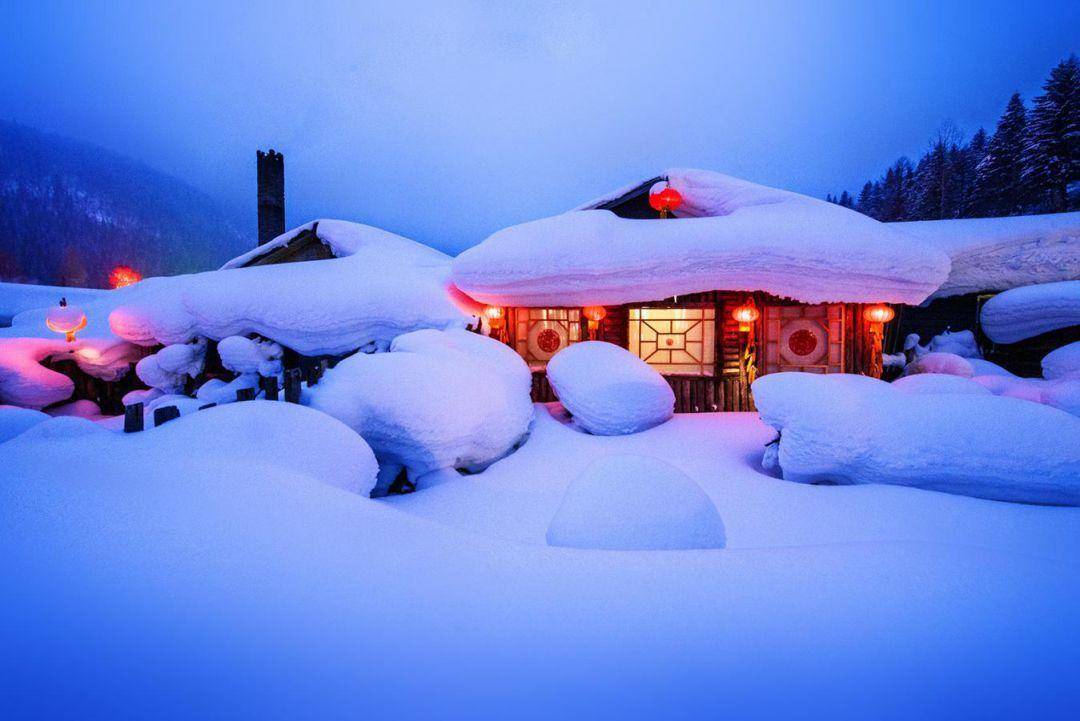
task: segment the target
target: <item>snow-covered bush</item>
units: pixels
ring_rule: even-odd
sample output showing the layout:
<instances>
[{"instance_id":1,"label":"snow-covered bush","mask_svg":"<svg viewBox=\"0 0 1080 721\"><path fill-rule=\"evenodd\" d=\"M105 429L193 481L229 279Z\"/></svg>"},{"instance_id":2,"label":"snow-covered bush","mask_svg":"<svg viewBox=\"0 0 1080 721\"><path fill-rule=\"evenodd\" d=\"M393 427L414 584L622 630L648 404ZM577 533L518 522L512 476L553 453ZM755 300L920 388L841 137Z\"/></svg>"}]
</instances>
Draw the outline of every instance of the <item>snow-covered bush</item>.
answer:
<instances>
[{"instance_id":1,"label":"snow-covered bush","mask_svg":"<svg viewBox=\"0 0 1080 721\"><path fill-rule=\"evenodd\" d=\"M0 444L19 435L31 427L49 419L49 416L41 411L6 405L0 405Z\"/></svg>"},{"instance_id":2,"label":"snow-covered bush","mask_svg":"<svg viewBox=\"0 0 1080 721\"><path fill-rule=\"evenodd\" d=\"M175 393L181 390L189 378L196 377L203 369L206 347L205 340L193 343L179 343L166 346L157 352L142 359L136 364L136 375L150 387L159 389L165 393Z\"/></svg>"},{"instance_id":3,"label":"snow-covered bush","mask_svg":"<svg viewBox=\"0 0 1080 721\"><path fill-rule=\"evenodd\" d=\"M1044 378L1051 379L1060 379L1073 377L1080 378L1080 340L1053 350L1042 359L1041 364Z\"/></svg>"},{"instance_id":4,"label":"snow-covered bush","mask_svg":"<svg viewBox=\"0 0 1080 721\"><path fill-rule=\"evenodd\" d=\"M976 341L974 333L968 329L954 332L946 331L934 336L929 343L929 351L934 352L949 353L966 358L981 358L982 354Z\"/></svg>"},{"instance_id":5,"label":"snow-covered bush","mask_svg":"<svg viewBox=\"0 0 1080 721\"><path fill-rule=\"evenodd\" d=\"M361 434L372 447L381 465L391 470L404 466L413 480L430 471L451 468L478 470L510 452L526 435L534 412L530 398L531 374L521 357L507 346L485 336L461 330L446 331L424 330L397 337L388 353L355 354L328 371L319 384L305 390L304 402L337 418Z\"/></svg>"},{"instance_id":6,"label":"snow-covered bush","mask_svg":"<svg viewBox=\"0 0 1080 721\"><path fill-rule=\"evenodd\" d=\"M652 457L631 455L614 455L600 458L588 466L568 487L562 502L549 526L546 537L549 545L589 549L624 550L657 550L723 548L726 541L724 524L713 502L693 480L667 462Z\"/></svg>"},{"instance_id":7,"label":"snow-covered bush","mask_svg":"<svg viewBox=\"0 0 1080 721\"><path fill-rule=\"evenodd\" d=\"M997 343L1013 343L1037 336L1047 332L1080 324L1080 279L1013 288L1001 293L987 301L983 307L980 316L983 330L991 340Z\"/></svg>"},{"instance_id":8,"label":"snow-covered bush","mask_svg":"<svg viewBox=\"0 0 1080 721\"><path fill-rule=\"evenodd\" d=\"M673 416L675 399L672 389L662 375L634 354L614 344L597 341L589 341L571 345L555 354L547 365L548 380L559 399L581 428L596 435L623 435L644 430L664 422Z\"/></svg>"},{"instance_id":9,"label":"snow-covered bush","mask_svg":"<svg viewBox=\"0 0 1080 721\"><path fill-rule=\"evenodd\" d=\"M990 390L971 379L958 376L930 373L905 376L894 381L891 386L906 393L918 395L958 394L978 394L987 395L992 394Z\"/></svg>"},{"instance_id":10,"label":"snow-covered bush","mask_svg":"<svg viewBox=\"0 0 1080 721\"><path fill-rule=\"evenodd\" d=\"M218 351L223 367L239 374L255 374L265 377L278 376L282 371L282 346L272 341L252 339L243 336L229 336L218 342Z\"/></svg>"},{"instance_id":11,"label":"snow-covered bush","mask_svg":"<svg viewBox=\"0 0 1080 721\"><path fill-rule=\"evenodd\" d=\"M890 483L1000 500L1080 506L1080 419L1056 409L1016 399L974 394L908 394L881 382L856 384L839 375L776 373L758 379L752 388L761 419L781 432L774 456L785 479L808 483Z\"/></svg>"},{"instance_id":12,"label":"snow-covered bush","mask_svg":"<svg viewBox=\"0 0 1080 721\"><path fill-rule=\"evenodd\" d=\"M937 352L930 352L922 355L906 366L904 373L907 376L919 374L943 374L970 378L975 375L974 369L969 360L953 353Z\"/></svg>"}]
</instances>

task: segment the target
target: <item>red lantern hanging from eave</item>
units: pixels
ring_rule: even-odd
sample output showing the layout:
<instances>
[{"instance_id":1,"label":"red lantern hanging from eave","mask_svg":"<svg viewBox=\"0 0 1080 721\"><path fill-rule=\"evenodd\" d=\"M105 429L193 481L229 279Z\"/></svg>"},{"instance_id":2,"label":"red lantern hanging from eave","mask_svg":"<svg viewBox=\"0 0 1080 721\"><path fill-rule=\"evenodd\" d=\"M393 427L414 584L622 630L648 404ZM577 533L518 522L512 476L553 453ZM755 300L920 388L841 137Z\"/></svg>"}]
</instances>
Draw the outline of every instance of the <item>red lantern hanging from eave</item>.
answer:
<instances>
[{"instance_id":1,"label":"red lantern hanging from eave","mask_svg":"<svg viewBox=\"0 0 1080 721\"><path fill-rule=\"evenodd\" d=\"M142 280L142 275L138 271L127 265L116 265L109 274L109 282L110 288L115 289L132 285Z\"/></svg>"},{"instance_id":2,"label":"red lantern hanging from eave","mask_svg":"<svg viewBox=\"0 0 1080 721\"><path fill-rule=\"evenodd\" d=\"M587 320L590 338L594 338L601 322L607 316L607 309L603 306L587 306L582 309L582 314Z\"/></svg>"},{"instance_id":3,"label":"red lantern hanging from eave","mask_svg":"<svg viewBox=\"0 0 1080 721\"><path fill-rule=\"evenodd\" d=\"M750 300L732 310L732 318L739 323L739 332L748 333L752 330L754 323L760 318L760 313Z\"/></svg>"},{"instance_id":4,"label":"red lantern hanging from eave","mask_svg":"<svg viewBox=\"0 0 1080 721\"><path fill-rule=\"evenodd\" d=\"M668 214L680 207L683 201L681 193L665 183L663 188L657 192L650 192L649 201L651 207L660 213L661 217L666 218Z\"/></svg>"},{"instance_id":5,"label":"red lantern hanging from eave","mask_svg":"<svg viewBox=\"0 0 1080 721\"><path fill-rule=\"evenodd\" d=\"M887 304L875 304L866 307L864 311L864 317L868 322L882 325L889 322L895 318L895 310Z\"/></svg>"}]
</instances>

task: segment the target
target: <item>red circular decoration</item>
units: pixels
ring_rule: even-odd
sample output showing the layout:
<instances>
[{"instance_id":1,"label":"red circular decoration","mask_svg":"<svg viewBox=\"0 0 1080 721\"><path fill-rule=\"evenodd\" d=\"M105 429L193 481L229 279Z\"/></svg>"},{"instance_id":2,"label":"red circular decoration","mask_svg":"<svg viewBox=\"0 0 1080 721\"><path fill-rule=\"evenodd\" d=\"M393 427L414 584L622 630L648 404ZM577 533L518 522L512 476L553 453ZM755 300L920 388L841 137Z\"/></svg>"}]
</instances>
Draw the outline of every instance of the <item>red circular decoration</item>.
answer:
<instances>
[{"instance_id":1,"label":"red circular decoration","mask_svg":"<svg viewBox=\"0 0 1080 721\"><path fill-rule=\"evenodd\" d=\"M558 332L550 328L545 328L536 335L536 343L538 348L545 353L553 353L561 347L562 343L562 339Z\"/></svg>"},{"instance_id":2,"label":"red circular decoration","mask_svg":"<svg viewBox=\"0 0 1080 721\"><path fill-rule=\"evenodd\" d=\"M817 347L818 341L815 335L810 331L804 328L797 330L790 335L788 339L788 348L795 354L799 356L807 356L812 354Z\"/></svg>"}]
</instances>

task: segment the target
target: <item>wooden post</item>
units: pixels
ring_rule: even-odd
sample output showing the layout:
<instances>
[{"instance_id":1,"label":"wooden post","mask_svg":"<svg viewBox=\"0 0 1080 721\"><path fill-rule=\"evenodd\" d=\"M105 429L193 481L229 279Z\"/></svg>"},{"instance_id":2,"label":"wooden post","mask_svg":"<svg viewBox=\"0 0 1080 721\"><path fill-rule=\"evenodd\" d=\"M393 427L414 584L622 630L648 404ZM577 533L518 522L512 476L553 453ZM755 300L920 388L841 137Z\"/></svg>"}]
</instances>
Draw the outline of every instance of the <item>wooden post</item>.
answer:
<instances>
[{"instance_id":1,"label":"wooden post","mask_svg":"<svg viewBox=\"0 0 1080 721\"><path fill-rule=\"evenodd\" d=\"M141 402L125 406L124 431L126 433L140 432L144 430L144 404Z\"/></svg>"},{"instance_id":2,"label":"wooden post","mask_svg":"<svg viewBox=\"0 0 1080 721\"><path fill-rule=\"evenodd\" d=\"M159 407L154 410L154 422L155 428L180 416L180 412L177 406L162 406L164 407Z\"/></svg>"},{"instance_id":3,"label":"wooden post","mask_svg":"<svg viewBox=\"0 0 1080 721\"><path fill-rule=\"evenodd\" d=\"M204 405L200 406L199 406L198 410L203 410L211 408L216 406L217 404L215 402L211 402Z\"/></svg>"},{"instance_id":4,"label":"wooden post","mask_svg":"<svg viewBox=\"0 0 1080 721\"><path fill-rule=\"evenodd\" d=\"M284 401L292 403L300 403L301 393L301 372L299 368L292 368L285 372L284 381Z\"/></svg>"},{"instance_id":5,"label":"wooden post","mask_svg":"<svg viewBox=\"0 0 1080 721\"><path fill-rule=\"evenodd\" d=\"M308 366L309 371L307 380L309 387L317 384L325 372L327 365L326 359L321 359L316 361Z\"/></svg>"},{"instance_id":6,"label":"wooden post","mask_svg":"<svg viewBox=\"0 0 1080 721\"><path fill-rule=\"evenodd\" d=\"M255 388L249 387L236 390L236 400L239 402L246 401L250 401L255 399L256 392Z\"/></svg>"},{"instance_id":7,"label":"wooden post","mask_svg":"<svg viewBox=\"0 0 1080 721\"><path fill-rule=\"evenodd\" d=\"M260 377L260 387L264 392L266 400L277 401L279 398L279 390L277 376Z\"/></svg>"}]
</instances>

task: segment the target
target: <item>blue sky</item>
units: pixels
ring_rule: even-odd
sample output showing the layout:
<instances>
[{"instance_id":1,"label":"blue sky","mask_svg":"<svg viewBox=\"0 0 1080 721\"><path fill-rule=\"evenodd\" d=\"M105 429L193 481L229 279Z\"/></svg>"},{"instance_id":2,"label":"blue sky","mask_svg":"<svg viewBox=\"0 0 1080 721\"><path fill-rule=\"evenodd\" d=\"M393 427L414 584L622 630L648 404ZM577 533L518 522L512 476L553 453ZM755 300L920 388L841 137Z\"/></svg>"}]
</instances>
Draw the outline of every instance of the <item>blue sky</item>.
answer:
<instances>
[{"instance_id":1,"label":"blue sky","mask_svg":"<svg viewBox=\"0 0 1080 721\"><path fill-rule=\"evenodd\" d=\"M557 212L670 166L703 167L819 196L857 187L901 154L918 155L943 121L952 121L965 133L993 125L1013 90L1032 97L1055 62L1080 49L1080 2L880 3L563 2L223 3L185 2L171 9L142 3L9 2L0 7L0 117L105 145L188 181L222 199L254 227L254 149L272 146L286 153L289 225L324 216L367 221L456 253L506 225Z\"/></svg>"}]
</instances>

